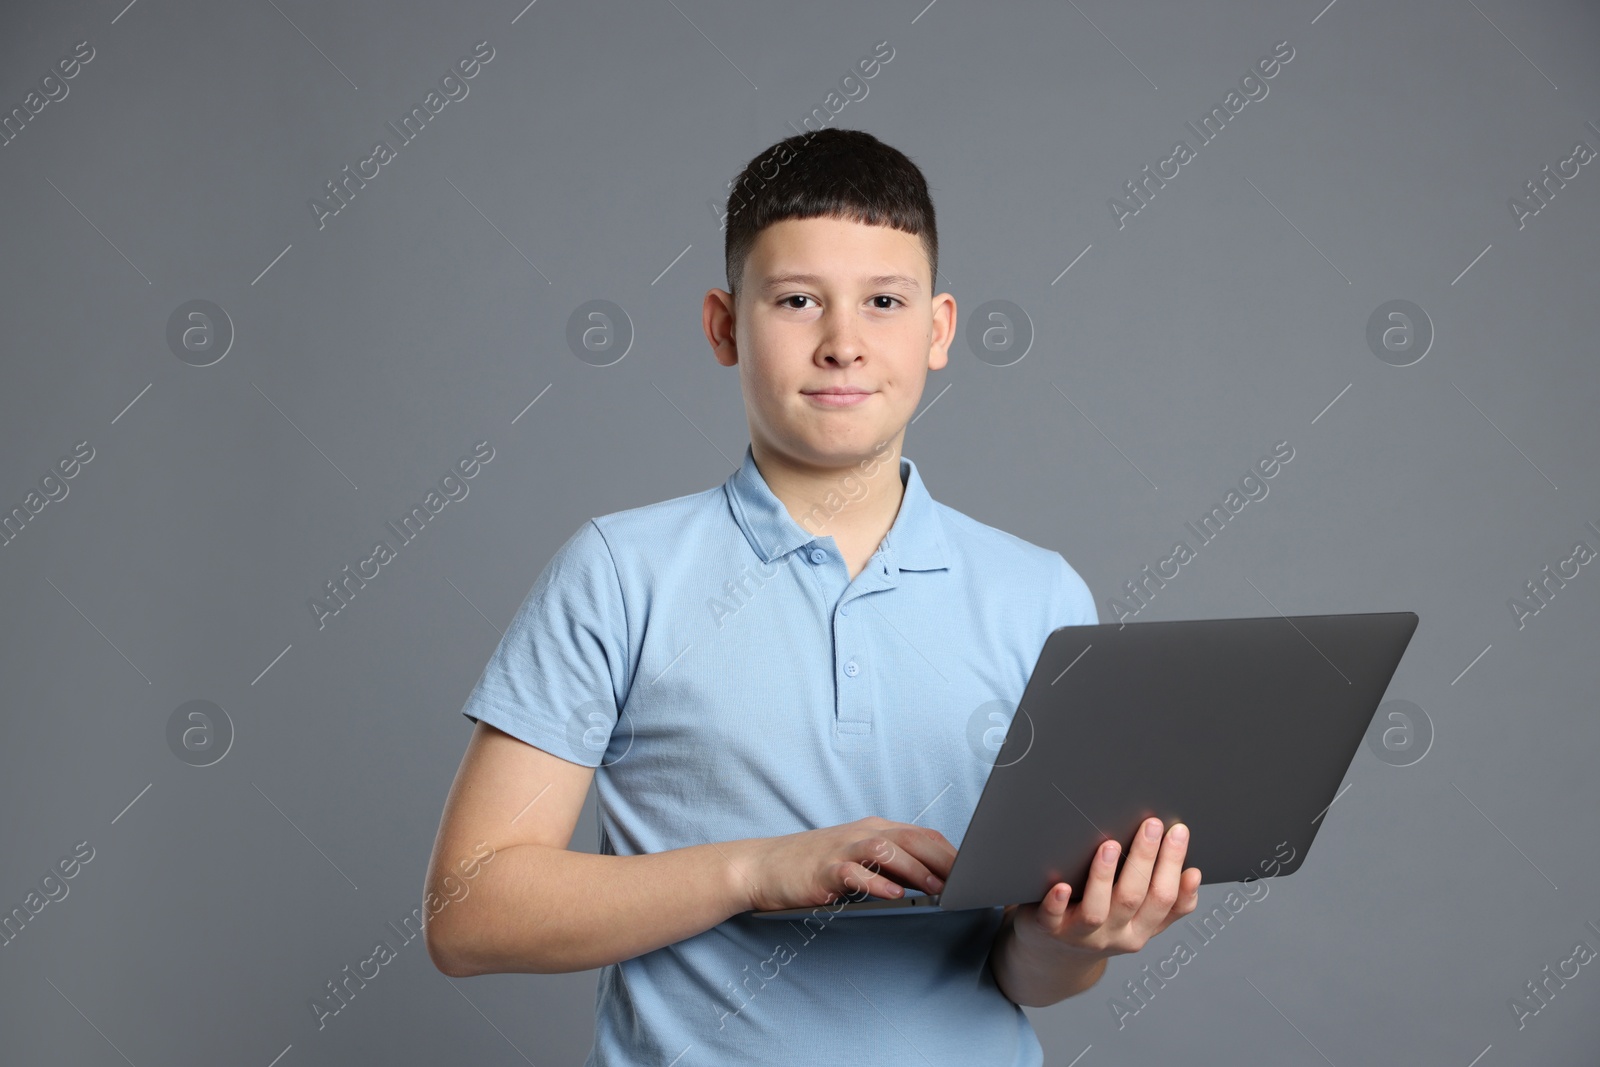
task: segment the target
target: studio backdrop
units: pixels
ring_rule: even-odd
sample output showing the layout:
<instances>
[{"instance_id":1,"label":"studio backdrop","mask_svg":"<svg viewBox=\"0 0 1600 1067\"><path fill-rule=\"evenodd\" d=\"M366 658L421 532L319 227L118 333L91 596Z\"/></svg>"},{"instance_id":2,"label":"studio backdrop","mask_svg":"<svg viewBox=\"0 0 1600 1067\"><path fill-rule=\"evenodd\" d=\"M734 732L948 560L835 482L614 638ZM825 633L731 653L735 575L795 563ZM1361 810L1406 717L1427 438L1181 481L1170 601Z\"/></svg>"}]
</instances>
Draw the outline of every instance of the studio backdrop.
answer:
<instances>
[{"instance_id":1,"label":"studio backdrop","mask_svg":"<svg viewBox=\"0 0 1600 1067\"><path fill-rule=\"evenodd\" d=\"M1600 230L1600 10L1577 0L1505 0L743 4L725 1L430 3L9 3L0 17L0 346L0 701L0 1061L19 1064L581 1064L593 1038L595 973L447 978L411 931L444 798L471 730L461 702L545 562L587 518L720 485L748 441L736 370L718 365L701 330L701 299L722 277L727 185L749 158L783 137L831 126L866 130L909 155L927 175L942 231L938 286L959 304L949 366L932 373L904 443L937 500L1067 557L1089 584L1102 622L1394 610L1420 615L1413 642L1302 868L1247 899L1207 884L1197 909L1078 997L1029 1013L1052 1064L1592 1064L1600 1039L1600 860L1591 842L1600 731L1600 494L1595 236ZM592 796L572 847L599 848ZM369 977L338 1002L329 992L355 970Z\"/></svg>"}]
</instances>

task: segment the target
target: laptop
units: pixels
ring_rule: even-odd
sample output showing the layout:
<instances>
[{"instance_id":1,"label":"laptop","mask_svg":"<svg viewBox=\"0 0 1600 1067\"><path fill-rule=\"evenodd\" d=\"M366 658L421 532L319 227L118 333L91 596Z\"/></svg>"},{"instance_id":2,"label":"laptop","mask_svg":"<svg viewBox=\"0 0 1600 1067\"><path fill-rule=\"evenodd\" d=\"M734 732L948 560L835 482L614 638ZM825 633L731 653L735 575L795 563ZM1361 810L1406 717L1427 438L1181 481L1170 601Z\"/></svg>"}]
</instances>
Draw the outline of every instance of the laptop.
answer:
<instances>
[{"instance_id":1,"label":"laptop","mask_svg":"<svg viewBox=\"0 0 1600 1067\"><path fill-rule=\"evenodd\" d=\"M841 904L745 913L756 917L791 918L815 912L917 914L1039 902L1057 881L1071 884L1073 903L1081 899L1095 849L1108 838L1121 842L1118 875L1140 823L1151 816L1188 825L1192 836L1183 865L1200 867L1204 884L1286 876L1301 867L1419 622L1412 611L1095 624L1057 628L1047 637L969 823L942 892L878 899L858 891Z\"/></svg>"}]
</instances>

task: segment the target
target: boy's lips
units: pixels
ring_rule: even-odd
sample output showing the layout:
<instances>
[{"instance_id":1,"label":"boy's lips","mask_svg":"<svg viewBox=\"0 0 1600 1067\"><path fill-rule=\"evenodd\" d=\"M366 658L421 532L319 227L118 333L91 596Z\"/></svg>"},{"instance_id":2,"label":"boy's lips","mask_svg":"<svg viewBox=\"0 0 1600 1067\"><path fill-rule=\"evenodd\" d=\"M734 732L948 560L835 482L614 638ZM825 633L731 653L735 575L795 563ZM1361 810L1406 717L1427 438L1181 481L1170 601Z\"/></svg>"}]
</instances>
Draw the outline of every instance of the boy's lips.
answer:
<instances>
[{"instance_id":1,"label":"boy's lips","mask_svg":"<svg viewBox=\"0 0 1600 1067\"><path fill-rule=\"evenodd\" d=\"M824 406L833 407L849 407L863 402L874 394L868 391L834 390L807 392L802 393L814 402Z\"/></svg>"}]
</instances>

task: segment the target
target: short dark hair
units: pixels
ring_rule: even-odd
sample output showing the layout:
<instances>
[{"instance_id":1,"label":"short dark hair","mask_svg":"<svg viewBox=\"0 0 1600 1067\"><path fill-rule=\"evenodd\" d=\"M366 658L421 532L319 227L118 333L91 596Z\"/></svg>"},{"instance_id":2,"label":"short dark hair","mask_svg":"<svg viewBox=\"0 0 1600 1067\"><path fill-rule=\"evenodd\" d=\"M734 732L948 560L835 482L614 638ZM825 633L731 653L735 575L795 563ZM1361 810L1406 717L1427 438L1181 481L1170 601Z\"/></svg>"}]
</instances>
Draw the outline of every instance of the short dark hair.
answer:
<instances>
[{"instance_id":1,"label":"short dark hair","mask_svg":"<svg viewBox=\"0 0 1600 1067\"><path fill-rule=\"evenodd\" d=\"M779 141L749 161L730 187L724 224L725 270L729 291L737 298L747 258L761 229L783 220L822 217L846 219L872 225L885 225L920 237L930 268L930 276L937 291L938 244L935 213L923 173L906 155L866 132L826 127Z\"/></svg>"}]
</instances>

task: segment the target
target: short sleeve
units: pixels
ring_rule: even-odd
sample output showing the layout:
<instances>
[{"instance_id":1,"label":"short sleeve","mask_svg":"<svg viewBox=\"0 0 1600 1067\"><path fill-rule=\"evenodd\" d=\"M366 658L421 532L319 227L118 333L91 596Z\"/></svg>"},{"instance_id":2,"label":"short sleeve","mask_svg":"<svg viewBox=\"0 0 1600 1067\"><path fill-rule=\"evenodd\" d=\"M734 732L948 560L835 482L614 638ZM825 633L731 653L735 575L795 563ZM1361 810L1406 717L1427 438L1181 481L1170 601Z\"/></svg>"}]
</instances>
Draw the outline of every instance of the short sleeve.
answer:
<instances>
[{"instance_id":1,"label":"short sleeve","mask_svg":"<svg viewBox=\"0 0 1600 1067\"><path fill-rule=\"evenodd\" d=\"M472 722L484 721L556 756L589 767L601 766L630 683L628 622L617 568L602 532L590 519L556 551L519 607L460 710Z\"/></svg>"},{"instance_id":2,"label":"short sleeve","mask_svg":"<svg viewBox=\"0 0 1600 1067\"><path fill-rule=\"evenodd\" d=\"M1099 623L1097 608L1092 595L1085 581L1060 553L1055 553L1058 564L1053 626L1082 625L1094 625Z\"/></svg>"}]
</instances>

